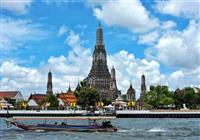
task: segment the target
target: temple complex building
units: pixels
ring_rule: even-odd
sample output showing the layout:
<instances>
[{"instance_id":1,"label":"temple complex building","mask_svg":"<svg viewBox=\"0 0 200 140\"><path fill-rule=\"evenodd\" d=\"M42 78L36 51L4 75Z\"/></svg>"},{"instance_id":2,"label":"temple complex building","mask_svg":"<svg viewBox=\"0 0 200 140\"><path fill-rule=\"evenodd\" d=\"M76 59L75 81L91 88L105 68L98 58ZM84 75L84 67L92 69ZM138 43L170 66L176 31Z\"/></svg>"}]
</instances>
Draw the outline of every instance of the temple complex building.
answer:
<instances>
[{"instance_id":1,"label":"temple complex building","mask_svg":"<svg viewBox=\"0 0 200 140\"><path fill-rule=\"evenodd\" d=\"M21 92L19 91L0 91L0 99L11 99L16 100L16 102L23 100L23 97Z\"/></svg>"},{"instance_id":2,"label":"temple complex building","mask_svg":"<svg viewBox=\"0 0 200 140\"><path fill-rule=\"evenodd\" d=\"M45 107L45 98L48 96L45 94L33 93L35 94L30 94L29 98L28 99L27 106L28 104L29 109L37 108L41 108L41 109Z\"/></svg>"},{"instance_id":3,"label":"temple complex building","mask_svg":"<svg viewBox=\"0 0 200 140\"><path fill-rule=\"evenodd\" d=\"M115 71L114 66L111 70L111 74L109 71L107 64L107 57L104 43L103 38L103 30L100 23L99 22L99 26L96 32L96 42L94 50L93 55L92 67L88 76L85 80L90 86L96 88L99 94L101 99L110 98L108 99L114 100L117 98L120 91L117 88L115 73Z\"/></svg>"},{"instance_id":4,"label":"temple complex building","mask_svg":"<svg viewBox=\"0 0 200 140\"><path fill-rule=\"evenodd\" d=\"M63 101L63 106L69 106L73 103L76 103L77 101L76 95L75 97L73 90L72 92L71 88L69 84L69 87L67 91L68 92L62 92L58 94L57 93L57 98L59 101L59 105L61 101L62 103Z\"/></svg>"},{"instance_id":5,"label":"temple complex building","mask_svg":"<svg viewBox=\"0 0 200 140\"><path fill-rule=\"evenodd\" d=\"M128 89L126 95L127 93L127 100L130 102L134 101L135 103L136 99L135 94L135 90L132 85L131 83Z\"/></svg>"},{"instance_id":6,"label":"temple complex building","mask_svg":"<svg viewBox=\"0 0 200 140\"><path fill-rule=\"evenodd\" d=\"M144 73L141 77L141 92L139 102L140 107L144 106L143 105L144 99L144 97L146 93L146 86Z\"/></svg>"},{"instance_id":7,"label":"temple complex building","mask_svg":"<svg viewBox=\"0 0 200 140\"><path fill-rule=\"evenodd\" d=\"M46 95L47 94L53 94L53 89L52 78L52 74L50 70L48 73L47 87Z\"/></svg>"}]
</instances>

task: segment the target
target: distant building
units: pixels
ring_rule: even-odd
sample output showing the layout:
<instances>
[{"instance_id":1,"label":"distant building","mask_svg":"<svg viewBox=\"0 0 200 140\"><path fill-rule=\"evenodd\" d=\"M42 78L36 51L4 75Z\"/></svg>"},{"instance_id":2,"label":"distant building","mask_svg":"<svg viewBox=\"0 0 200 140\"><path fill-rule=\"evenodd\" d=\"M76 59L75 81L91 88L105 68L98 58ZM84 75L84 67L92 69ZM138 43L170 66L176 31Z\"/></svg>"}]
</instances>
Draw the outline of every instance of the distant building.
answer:
<instances>
[{"instance_id":1,"label":"distant building","mask_svg":"<svg viewBox=\"0 0 200 140\"><path fill-rule=\"evenodd\" d=\"M103 40L103 30L100 23L96 33L96 43L95 48L93 53L93 57L92 66L90 72L85 80L90 86L96 88L99 94L100 94L100 98L103 99L110 98L108 99L114 100L118 97L119 91L117 88L115 73L115 71L114 66L112 69L110 74L107 64L107 57L105 47Z\"/></svg>"},{"instance_id":2,"label":"distant building","mask_svg":"<svg viewBox=\"0 0 200 140\"><path fill-rule=\"evenodd\" d=\"M47 87L46 95L47 94L53 94L53 89L52 78L52 74L50 70L48 73Z\"/></svg>"},{"instance_id":3,"label":"distant building","mask_svg":"<svg viewBox=\"0 0 200 140\"><path fill-rule=\"evenodd\" d=\"M45 99L47 95L43 94L39 94L35 93L36 94L31 94L28 99L28 103L27 103L30 108L39 107L44 107L45 105Z\"/></svg>"},{"instance_id":4,"label":"distant building","mask_svg":"<svg viewBox=\"0 0 200 140\"><path fill-rule=\"evenodd\" d=\"M20 91L0 91L0 98L5 99L12 99L16 100L16 102L23 100L23 97Z\"/></svg>"},{"instance_id":5,"label":"distant building","mask_svg":"<svg viewBox=\"0 0 200 140\"><path fill-rule=\"evenodd\" d=\"M127 107L127 103L123 101L124 100L120 97L122 96L118 96L118 98L113 101L112 104L116 110L123 110Z\"/></svg>"},{"instance_id":6,"label":"distant building","mask_svg":"<svg viewBox=\"0 0 200 140\"><path fill-rule=\"evenodd\" d=\"M110 85L109 94L109 98L113 100L116 99L117 99L118 96L121 96L121 92L119 89L118 91L116 79L116 74L114 66L113 66L111 70L111 74Z\"/></svg>"},{"instance_id":7,"label":"distant building","mask_svg":"<svg viewBox=\"0 0 200 140\"><path fill-rule=\"evenodd\" d=\"M144 104L144 99L146 92L146 85L144 73L141 77L141 91L140 98L138 99L136 104L137 108L138 109L142 109L142 108Z\"/></svg>"},{"instance_id":8,"label":"distant building","mask_svg":"<svg viewBox=\"0 0 200 140\"><path fill-rule=\"evenodd\" d=\"M59 105L68 106L69 106L73 103L76 103L77 102L77 98L76 97L72 91L70 87L70 85L67 92L62 92L59 94L57 94L57 98L59 101Z\"/></svg>"},{"instance_id":9,"label":"distant building","mask_svg":"<svg viewBox=\"0 0 200 140\"><path fill-rule=\"evenodd\" d=\"M146 85L144 73L141 77L141 92L140 99L144 99L144 97L146 93Z\"/></svg>"},{"instance_id":10,"label":"distant building","mask_svg":"<svg viewBox=\"0 0 200 140\"><path fill-rule=\"evenodd\" d=\"M127 93L127 100L130 102L134 101L135 103L136 99L135 94L135 90L132 85L132 83L130 83L130 85L128 89L126 95Z\"/></svg>"}]
</instances>

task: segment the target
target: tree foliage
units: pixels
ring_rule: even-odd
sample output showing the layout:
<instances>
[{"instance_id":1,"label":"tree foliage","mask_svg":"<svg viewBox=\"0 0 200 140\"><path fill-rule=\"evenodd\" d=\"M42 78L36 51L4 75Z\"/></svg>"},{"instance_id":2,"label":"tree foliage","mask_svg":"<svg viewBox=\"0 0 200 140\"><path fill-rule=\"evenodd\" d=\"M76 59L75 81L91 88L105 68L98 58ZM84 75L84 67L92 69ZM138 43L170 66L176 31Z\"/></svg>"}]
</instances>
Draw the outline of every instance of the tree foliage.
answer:
<instances>
[{"instance_id":1,"label":"tree foliage","mask_svg":"<svg viewBox=\"0 0 200 140\"><path fill-rule=\"evenodd\" d=\"M174 104L173 93L174 92L169 91L167 86L158 85L156 86L150 86L150 90L145 96L145 106L148 108L152 108L154 109L166 107L166 106Z\"/></svg>"},{"instance_id":2,"label":"tree foliage","mask_svg":"<svg viewBox=\"0 0 200 140\"><path fill-rule=\"evenodd\" d=\"M150 86L150 90L145 96L145 107L149 109L151 108L156 109L162 107L164 107L170 105L175 105L175 108L178 109L183 108L183 104L186 104L186 107L190 109L193 109L200 108L200 95L199 93L195 93L194 89L190 87L187 87L183 89L182 90L178 89L174 92L169 91L167 86L164 86L159 85L155 86Z\"/></svg>"},{"instance_id":3,"label":"tree foliage","mask_svg":"<svg viewBox=\"0 0 200 140\"><path fill-rule=\"evenodd\" d=\"M16 104L16 99L6 98L5 99L8 103L13 105L14 107Z\"/></svg>"},{"instance_id":4,"label":"tree foliage","mask_svg":"<svg viewBox=\"0 0 200 140\"><path fill-rule=\"evenodd\" d=\"M112 102L112 100L110 99L104 99L101 101L105 104L103 105L107 105L106 106L111 104Z\"/></svg>"},{"instance_id":5,"label":"tree foliage","mask_svg":"<svg viewBox=\"0 0 200 140\"><path fill-rule=\"evenodd\" d=\"M199 93L195 93L194 89L189 87L187 87L183 89L182 90L178 89L174 92L174 96L175 104L176 108L182 108L184 103L185 104L187 105L185 106L191 109L194 109L199 107L200 105L200 95Z\"/></svg>"},{"instance_id":6,"label":"tree foliage","mask_svg":"<svg viewBox=\"0 0 200 140\"><path fill-rule=\"evenodd\" d=\"M87 109L91 108L89 107L92 106L94 107L99 100L100 98L99 94L98 94L96 89L89 87L89 86L85 81L81 81L80 85L77 89L76 87L75 94L78 100L77 102L78 104L79 105L85 109L89 110Z\"/></svg>"},{"instance_id":7,"label":"tree foliage","mask_svg":"<svg viewBox=\"0 0 200 140\"><path fill-rule=\"evenodd\" d=\"M58 100L54 94L48 94L45 99L45 103L49 103L48 109L57 109L59 105L59 101Z\"/></svg>"}]
</instances>

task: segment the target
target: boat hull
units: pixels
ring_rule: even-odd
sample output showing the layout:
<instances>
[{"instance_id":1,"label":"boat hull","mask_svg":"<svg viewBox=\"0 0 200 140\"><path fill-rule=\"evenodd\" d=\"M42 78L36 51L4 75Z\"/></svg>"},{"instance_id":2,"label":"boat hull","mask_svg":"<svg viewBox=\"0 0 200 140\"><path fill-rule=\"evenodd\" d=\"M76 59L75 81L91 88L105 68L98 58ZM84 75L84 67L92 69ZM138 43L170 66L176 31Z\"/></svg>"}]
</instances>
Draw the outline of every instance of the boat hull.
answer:
<instances>
[{"instance_id":1,"label":"boat hull","mask_svg":"<svg viewBox=\"0 0 200 140\"><path fill-rule=\"evenodd\" d=\"M33 131L63 131L80 132L114 132L118 130L115 127L105 128L101 126L93 125L59 125L47 124L43 124L31 125L21 124L17 122L10 122L14 125L19 128L24 129L22 130Z\"/></svg>"}]
</instances>

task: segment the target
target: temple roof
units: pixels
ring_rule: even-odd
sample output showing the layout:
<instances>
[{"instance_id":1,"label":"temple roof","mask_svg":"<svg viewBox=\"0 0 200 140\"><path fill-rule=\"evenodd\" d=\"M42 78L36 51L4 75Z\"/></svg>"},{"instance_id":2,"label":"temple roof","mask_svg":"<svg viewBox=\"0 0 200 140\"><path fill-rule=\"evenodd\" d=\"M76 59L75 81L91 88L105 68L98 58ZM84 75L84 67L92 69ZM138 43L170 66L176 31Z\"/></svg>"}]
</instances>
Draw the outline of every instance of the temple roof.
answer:
<instances>
[{"instance_id":1,"label":"temple roof","mask_svg":"<svg viewBox=\"0 0 200 140\"><path fill-rule=\"evenodd\" d=\"M46 96L48 95L45 94L31 94L28 100L29 101L32 99L33 100L40 106L42 106L44 104Z\"/></svg>"},{"instance_id":2,"label":"temple roof","mask_svg":"<svg viewBox=\"0 0 200 140\"><path fill-rule=\"evenodd\" d=\"M71 89L70 84L67 91L67 93L73 93Z\"/></svg>"},{"instance_id":3,"label":"temple roof","mask_svg":"<svg viewBox=\"0 0 200 140\"><path fill-rule=\"evenodd\" d=\"M57 98L61 99L64 103L66 105L70 105L71 103L75 103L77 100L76 96L72 93L74 92L68 93L70 92L65 93L61 92L60 94L57 94Z\"/></svg>"},{"instance_id":4,"label":"temple roof","mask_svg":"<svg viewBox=\"0 0 200 140\"><path fill-rule=\"evenodd\" d=\"M132 84L130 84L128 91L127 89L127 94L135 94L135 90L132 86Z\"/></svg>"},{"instance_id":5,"label":"temple roof","mask_svg":"<svg viewBox=\"0 0 200 140\"><path fill-rule=\"evenodd\" d=\"M15 98L17 94L22 94L18 91L0 91L0 97L3 98Z\"/></svg>"}]
</instances>

